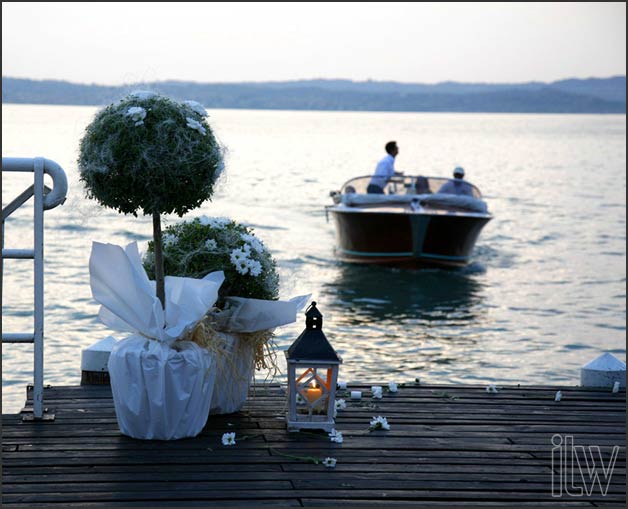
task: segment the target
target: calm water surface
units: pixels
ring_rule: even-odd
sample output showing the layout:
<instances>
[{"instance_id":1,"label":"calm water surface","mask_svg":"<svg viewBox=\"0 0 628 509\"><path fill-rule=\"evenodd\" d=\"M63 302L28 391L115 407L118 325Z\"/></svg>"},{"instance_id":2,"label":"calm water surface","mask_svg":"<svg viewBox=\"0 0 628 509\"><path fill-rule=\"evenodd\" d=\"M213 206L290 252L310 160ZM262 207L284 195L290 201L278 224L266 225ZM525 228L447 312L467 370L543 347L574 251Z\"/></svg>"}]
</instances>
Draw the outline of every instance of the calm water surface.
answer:
<instances>
[{"instance_id":1,"label":"calm water surface","mask_svg":"<svg viewBox=\"0 0 628 509\"><path fill-rule=\"evenodd\" d=\"M625 360L626 318L626 121L625 115L507 115L260 111L211 110L210 122L229 151L226 174L212 201L188 215L228 216L253 227L278 259L284 297L311 292L325 316L324 332L344 359L340 378L347 380L407 381L415 378L438 383L579 383L579 367L606 350ZM328 193L350 178L372 172L389 139L397 139L400 149L396 167L405 172L447 177L456 164L464 166L469 180L480 187L495 217L481 233L471 266L460 270L405 270L349 265L335 259L333 225L326 222L323 206L330 203ZM70 189L67 204L46 213L45 326L45 384L79 384L81 350L110 333L96 318L98 308L89 289L88 259L92 240L122 244L138 240L142 249L151 234L151 219L127 217L105 209L84 198L75 163L81 134L97 109L89 107L2 105L3 156L26 157L43 156L60 163L68 175ZM7 333L32 330L32 261L9 260L5 262L2 327ZM24 401L24 386L32 381L32 345L7 344L2 350L3 413L19 411ZM32 208L20 211L7 222L6 248L28 247L32 239ZM3 174L2 200L5 205L31 183L23 175ZM279 346L285 349L305 326L300 322L280 329ZM165 218L166 223L178 221L174 216Z\"/></svg>"}]
</instances>

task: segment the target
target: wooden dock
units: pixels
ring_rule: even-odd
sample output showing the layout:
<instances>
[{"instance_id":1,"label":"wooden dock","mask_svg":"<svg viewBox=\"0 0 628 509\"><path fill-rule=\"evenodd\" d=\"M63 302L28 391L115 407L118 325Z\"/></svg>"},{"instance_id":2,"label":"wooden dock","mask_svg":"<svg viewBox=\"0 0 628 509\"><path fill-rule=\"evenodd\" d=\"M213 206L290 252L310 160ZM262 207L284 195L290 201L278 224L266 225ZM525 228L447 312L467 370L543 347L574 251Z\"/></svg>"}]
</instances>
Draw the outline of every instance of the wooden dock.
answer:
<instances>
[{"instance_id":1,"label":"wooden dock","mask_svg":"<svg viewBox=\"0 0 628 509\"><path fill-rule=\"evenodd\" d=\"M396 394L385 392L381 401L370 398L370 385L352 385L350 389L363 391L363 400L353 402L346 393L347 408L338 412L337 429L344 434L343 444L331 443L325 435L287 433L284 418L285 396L279 385L259 387L240 414L211 416L202 434L193 439L166 442L134 440L119 434L109 386L50 387L44 391L44 404L55 416L54 422L23 422L20 415L2 415L3 506L8 508L69 507L260 506L311 506L452 507L456 506L567 507L626 507L626 393L569 387L501 387L496 395L487 393L484 386L404 384ZM576 452L585 472L585 484L574 461L572 486L572 463L561 468L558 459L571 443L567 437L573 437L573 445L586 447ZM583 456L588 446L600 446L601 458L594 455L600 482L591 487ZM386 417L392 429L368 432L371 418L380 415ZM337 458L335 469L294 457ZM236 432L236 446L222 446L221 439L224 432ZM567 439L560 451L551 441L555 434ZM614 449L617 454L613 470L608 469ZM569 483L560 485L560 474L568 474ZM562 391L562 401L554 402L556 390ZM586 489L579 497L578 488Z\"/></svg>"}]
</instances>

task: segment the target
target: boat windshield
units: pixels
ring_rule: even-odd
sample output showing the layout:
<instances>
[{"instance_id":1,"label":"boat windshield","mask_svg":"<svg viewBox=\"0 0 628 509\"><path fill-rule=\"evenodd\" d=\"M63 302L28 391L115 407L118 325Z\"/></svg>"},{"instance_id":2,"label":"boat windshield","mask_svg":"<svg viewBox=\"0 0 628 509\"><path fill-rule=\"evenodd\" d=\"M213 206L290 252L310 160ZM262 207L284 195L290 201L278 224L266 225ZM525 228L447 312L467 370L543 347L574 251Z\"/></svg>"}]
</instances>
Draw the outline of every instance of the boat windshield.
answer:
<instances>
[{"instance_id":1,"label":"boat windshield","mask_svg":"<svg viewBox=\"0 0 628 509\"><path fill-rule=\"evenodd\" d=\"M384 190L385 194L431 194L438 193L442 186L452 179L437 177L426 177L406 175L391 178L386 186ZM366 194L371 178L371 175L354 178L348 181L341 187L341 194L349 194L353 193L362 194ZM474 198L481 199L481 191L475 186L466 181L464 181L468 186Z\"/></svg>"}]
</instances>

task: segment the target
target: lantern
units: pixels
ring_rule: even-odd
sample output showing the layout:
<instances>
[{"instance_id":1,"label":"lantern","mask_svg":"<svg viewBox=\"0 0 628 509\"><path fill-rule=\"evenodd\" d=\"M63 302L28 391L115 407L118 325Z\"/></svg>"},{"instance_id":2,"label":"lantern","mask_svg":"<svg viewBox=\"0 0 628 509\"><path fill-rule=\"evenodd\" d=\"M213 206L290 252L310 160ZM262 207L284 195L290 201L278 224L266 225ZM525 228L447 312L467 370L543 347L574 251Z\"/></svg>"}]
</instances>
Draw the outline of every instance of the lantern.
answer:
<instances>
[{"instance_id":1,"label":"lantern","mask_svg":"<svg viewBox=\"0 0 628 509\"><path fill-rule=\"evenodd\" d=\"M288 403L287 426L290 431L297 431L301 429L320 429L330 432L334 427L335 394L339 365L343 362L328 341L322 330L322 315L316 306L316 301L312 303L306 311L306 328L285 353L288 367Z\"/></svg>"}]
</instances>

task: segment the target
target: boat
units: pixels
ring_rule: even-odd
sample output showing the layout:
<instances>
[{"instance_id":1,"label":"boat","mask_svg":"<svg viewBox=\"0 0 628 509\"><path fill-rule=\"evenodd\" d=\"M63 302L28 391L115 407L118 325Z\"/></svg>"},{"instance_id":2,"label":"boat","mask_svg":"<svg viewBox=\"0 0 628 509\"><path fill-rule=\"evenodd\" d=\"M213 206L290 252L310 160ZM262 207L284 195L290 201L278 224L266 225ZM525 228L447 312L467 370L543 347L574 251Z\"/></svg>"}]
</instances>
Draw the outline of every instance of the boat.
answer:
<instances>
[{"instance_id":1,"label":"boat","mask_svg":"<svg viewBox=\"0 0 628 509\"><path fill-rule=\"evenodd\" d=\"M438 192L442 186L451 180L446 178L405 175L391 178L382 194L368 194L366 190L371 179L371 175L354 178L346 182L339 191L329 193L334 203L325 207L327 217L332 216L335 226L337 256L346 262L412 267L430 266L453 267L462 267L470 262L473 249L482 229L493 217L490 213L479 189L468 181L459 181L466 191L464 195Z\"/></svg>"}]
</instances>

